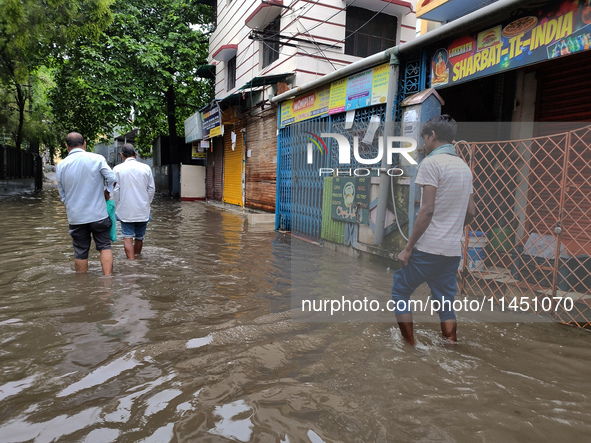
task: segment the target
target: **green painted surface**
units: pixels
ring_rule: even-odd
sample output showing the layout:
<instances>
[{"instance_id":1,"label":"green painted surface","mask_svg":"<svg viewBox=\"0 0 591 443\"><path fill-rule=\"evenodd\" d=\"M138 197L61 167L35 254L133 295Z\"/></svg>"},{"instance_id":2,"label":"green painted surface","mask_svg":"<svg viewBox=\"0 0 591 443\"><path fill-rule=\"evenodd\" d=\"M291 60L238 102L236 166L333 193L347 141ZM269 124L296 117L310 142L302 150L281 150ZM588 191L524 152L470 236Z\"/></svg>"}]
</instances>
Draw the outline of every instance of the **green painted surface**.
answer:
<instances>
[{"instance_id":1,"label":"green painted surface","mask_svg":"<svg viewBox=\"0 0 591 443\"><path fill-rule=\"evenodd\" d=\"M325 177L323 187L322 219L321 238L328 241L339 244L344 244L344 232L345 224L342 222L336 221L331 218L332 196L332 185L333 177Z\"/></svg>"}]
</instances>

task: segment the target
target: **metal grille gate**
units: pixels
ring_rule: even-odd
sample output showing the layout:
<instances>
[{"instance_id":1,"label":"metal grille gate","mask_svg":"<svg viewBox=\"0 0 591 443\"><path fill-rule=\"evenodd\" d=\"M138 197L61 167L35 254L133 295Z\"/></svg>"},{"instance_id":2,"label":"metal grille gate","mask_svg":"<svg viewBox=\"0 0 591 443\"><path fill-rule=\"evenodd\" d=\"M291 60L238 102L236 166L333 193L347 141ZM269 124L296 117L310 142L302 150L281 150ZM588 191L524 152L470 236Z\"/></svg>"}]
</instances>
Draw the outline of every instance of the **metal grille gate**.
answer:
<instances>
[{"instance_id":1,"label":"metal grille gate","mask_svg":"<svg viewBox=\"0 0 591 443\"><path fill-rule=\"evenodd\" d=\"M486 232L488 242L482 256L470 250L469 241L464 243L463 268L459 271L462 293L477 297L492 297L506 311L546 314L561 322L583 327L591 327L591 126L550 136L502 142L463 142L457 145L460 155L470 164L474 177L474 194L477 205L477 217L465 231L469 239L470 230ZM474 257L478 259L475 267Z\"/></svg>"},{"instance_id":2,"label":"metal grille gate","mask_svg":"<svg viewBox=\"0 0 591 443\"><path fill-rule=\"evenodd\" d=\"M278 138L277 191L276 212L276 229L287 231L313 239L319 239L321 235L322 215L323 180L317 168L338 167L338 155L335 142L331 139L325 141L329 155L314 151L313 165L307 165L307 132L319 135L323 132L336 132L347 136L352 147L353 136L357 135L361 141L364 137L367 124L373 115L380 115L380 127L376 134L382 134L385 115L385 104L356 110L354 125L351 130L345 130L345 114L337 114L304 121L280 128ZM425 59L408 61L403 66L396 99L396 121L400 121L400 102L409 95L420 91L425 82L426 64ZM367 158L375 158L377 154L377 142L369 146L360 146L360 154ZM348 167L353 168L364 166L354 162Z\"/></svg>"}]
</instances>

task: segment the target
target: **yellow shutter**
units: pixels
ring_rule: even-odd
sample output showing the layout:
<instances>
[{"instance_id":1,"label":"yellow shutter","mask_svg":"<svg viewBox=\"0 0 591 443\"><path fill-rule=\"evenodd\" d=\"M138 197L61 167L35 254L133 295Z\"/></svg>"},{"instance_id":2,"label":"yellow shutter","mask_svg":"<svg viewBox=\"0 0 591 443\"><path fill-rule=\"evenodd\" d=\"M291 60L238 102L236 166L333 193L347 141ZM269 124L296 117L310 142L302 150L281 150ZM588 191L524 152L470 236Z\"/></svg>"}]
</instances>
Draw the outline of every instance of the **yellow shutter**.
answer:
<instances>
[{"instance_id":1,"label":"yellow shutter","mask_svg":"<svg viewBox=\"0 0 591 443\"><path fill-rule=\"evenodd\" d=\"M224 135L224 180L223 201L232 204L243 206L243 190L244 154L243 133L239 130L243 128L243 123L239 121L233 125L226 125ZM233 130L236 135L236 142L234 151L232 148L231 133Z\"/></svg>"}]
</instances>

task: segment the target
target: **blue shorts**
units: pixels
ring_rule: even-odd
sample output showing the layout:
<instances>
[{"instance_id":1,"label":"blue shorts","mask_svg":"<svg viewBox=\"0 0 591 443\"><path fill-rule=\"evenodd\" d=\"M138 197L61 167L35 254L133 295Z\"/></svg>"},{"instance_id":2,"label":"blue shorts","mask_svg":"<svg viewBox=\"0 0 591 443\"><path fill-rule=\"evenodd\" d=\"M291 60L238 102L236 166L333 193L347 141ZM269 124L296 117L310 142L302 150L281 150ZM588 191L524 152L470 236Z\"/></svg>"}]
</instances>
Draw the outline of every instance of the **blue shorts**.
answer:
<instances>
[{"instance_id":1,"label":"blue shorts","mask_svg":"<svg viewBox=\"0 0 591 443\"><path fill-rule=\"evenodd\" d=\"M431 300L439 300L441 308L438 312L441 321L452 320L456 318L453 308L453 303L457 288L456 276L461 256L451 257L431 254L414 249L407 266L396 271L393 278L392 299L395 303L395 311L397 315L411 313L409 301L412 294L422 283L426 282L431 290Z\"/></svg>"},{"instance_id":2,"label":"blue shorts","mask_svg":"<svg viewBox=\"0 0 591 443\"><path fill-rule=\"evenodd\" d=\"M132 238L136 240L143 241L146 231L148 221L144 222L126 222L120 221L122 236L124 239L128 238Z\"/></svg>"}]
</instances>

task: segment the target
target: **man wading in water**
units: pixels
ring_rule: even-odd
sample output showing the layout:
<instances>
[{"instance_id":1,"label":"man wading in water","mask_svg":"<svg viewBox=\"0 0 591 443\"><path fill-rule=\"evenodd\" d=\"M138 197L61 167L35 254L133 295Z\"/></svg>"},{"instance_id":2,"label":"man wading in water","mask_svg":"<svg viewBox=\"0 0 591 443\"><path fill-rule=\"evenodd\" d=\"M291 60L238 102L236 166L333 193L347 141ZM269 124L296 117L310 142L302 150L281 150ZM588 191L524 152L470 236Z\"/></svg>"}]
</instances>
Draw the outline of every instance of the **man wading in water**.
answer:
<instances>
[{"instance_id":1,"label":"man wading in water","mask_svg":"<svg viewBox=\"0 0 591 443\"><path fill-rule=\"evenodd\" d=\"M472 191L472 174L465 162L456 155L452 142L456 134L457 124L449 115L439 115L426 122L421 133L424 144L426 158L420 163L415 183L422 187L421 206L410 237L405 247L397 257L401 267L394 275L392 293L398 325L405 341L414 347L413 317L409 304L410 297L418 286L426 281L431 291L431 300L439 301L440 308L437 312L440 318L442 334L449 341L456 342L456 318L453 308L453 302L457 289L456 276L461 256L461 238L464 226L471 221L475 214L475 208Z\"/></svg>"}]
</instances>

